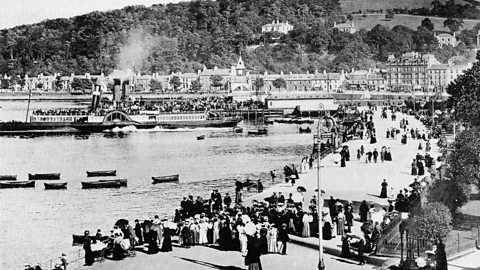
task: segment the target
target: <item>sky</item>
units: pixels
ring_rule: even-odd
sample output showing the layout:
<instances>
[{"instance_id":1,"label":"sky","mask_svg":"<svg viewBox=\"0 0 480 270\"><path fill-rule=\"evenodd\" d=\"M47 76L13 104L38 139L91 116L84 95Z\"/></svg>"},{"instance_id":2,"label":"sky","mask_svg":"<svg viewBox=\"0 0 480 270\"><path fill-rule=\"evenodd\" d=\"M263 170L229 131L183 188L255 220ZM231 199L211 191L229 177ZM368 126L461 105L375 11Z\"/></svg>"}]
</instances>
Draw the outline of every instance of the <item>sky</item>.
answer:
<instances>
[{"instance_id":1,"label":"sky","mask_svg":"<svg viewBox=\"0 0 480 270\"><path fill-rule=\"evenodd\" d=\"M46 19L63 18L67 18L95 11L103 11L117 9L131 5L141 5L150 6L154 4L173 2L178 2L181 0L0 0L0 29L10 28L18 25L36 23Z\"/></svg>"}]
</instances>

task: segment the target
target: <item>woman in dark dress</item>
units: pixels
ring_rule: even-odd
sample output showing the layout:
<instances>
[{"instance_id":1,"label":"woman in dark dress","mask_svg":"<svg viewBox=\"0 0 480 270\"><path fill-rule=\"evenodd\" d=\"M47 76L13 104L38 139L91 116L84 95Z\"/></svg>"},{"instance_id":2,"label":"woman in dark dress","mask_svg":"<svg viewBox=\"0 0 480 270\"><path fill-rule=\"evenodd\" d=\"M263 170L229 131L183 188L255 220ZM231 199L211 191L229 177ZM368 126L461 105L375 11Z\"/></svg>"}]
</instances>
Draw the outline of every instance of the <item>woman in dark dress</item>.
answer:
<instances>
[{"instance_id":1,"label":"woman in dark dress","mask_svg":"<svg viewBox=\"0 0 480 270\"><path fill-rule=\"evenodd\" d=\"M360 216L360 222L365 222L367 221L367 217L369 209L369 208L365 200L363 200L359 210Z\"/></svg>"},{"instance_id":2,"label":"woman in dark dress","mask_svg":"<svg viewBox=\"0 0 480 270\"><path fill-rule=\"evenodd\" d=\"M350 245L349 240L347 235L343 235L342 238L342 242L341 257L344 258L350 258L351 256L350 249Z\"/></svg>"},{"instance_id":3,"label":"woman in dark dress","mask_svg":"<svg viewBox=\"0 0 480 270\"><path fill-rule=\"evenodd\" d=\"M346 159L344 155L342 155L341 162L341 167L346 167Z\"/></svg>"},{"instance_id":4,"label":"woman in dark dress","mask_svg":"<svg viewBox=\"0 0 480 270\"><path fill-rule=\"evenodd\" d=\"M159 250L157 242L158 233L154 230L150 230L149 235L149 239L148 254L157 254Z\"/></svg>"},{"instance_id":5,"label":"woman in dark dress","mask_svg":"<svg viewBox=\"0 0 480 270\"><path fill-rule=\"evenodd\" d=\"M88 229L84 234L84 241L83 248L85 251L85 265L91 266L94 262L94 256L91 248L92 240L89 234L89 233Z\"/></svg>"},{"instance_id":6,"label":"woman in dark dress","mask_svg":"<svg viewBox=\"0 0 480 270\"><path fill-rule=\"evenodd\" d=\"M421 176L425 174L424 166L422 161L418 160L417 163L418 171L418 175Z\"/></svg>"},{"instance_id":7,"label":"woman in dark dress","mask_svg":"<svg viewBox=\"0 0 480 270\"><path fill-rule=\"evenodd\" d=\"M323 226L322 229L322 234L323 240L331 240L332 238L332 227L330 222L328 221L326 221Z\"/></svg>"},{"instance_id":8,"label":"woman in dark dress","mask_svg":"<svg viewBox=\"0 0 480 270\"><path fill-rule=\"evenodd\" d=\"M165 228L163 234L163 241L162 246L160 251L163 252L168 252L172 251L171 234L171 232L169 228Z\"/></svg>"},{"instance_id":9,"label":"woman in dark dress","mask_svg":"<svg viewBox=\"0 0 480 270\"><path fill-rule=\"evenodd\" d=\"M248 265L248 270L262 270L262 268L260 259L262 247L263 246L262 241L258 237L256 233L254 236L248 236L247 247L248 252L245 258L245 265Z\"/></svg>"},{"instance_id":10,"label":"woman in dark dress","mask_svg":"<svg viewBox=\"0 0 480 270\"><path fill-rule=\"evenodd\" d=\"M387 198L387 189L388 185L385 179L384 179L381 185L382 186L380 196L380 198Z\"/></svg>"},{"instance_id":11,"label":"woman in dark dress","mask_svg":"<svg viewBox=\"0 0 480 270\"><path fill-rule=\"evenodd\" d=\"M411 175L417 175L418 171L417 170L418 168L417 163L415 159L413 159L411 166L412 167L411 170Z\"/></svg>"}]
</instances>

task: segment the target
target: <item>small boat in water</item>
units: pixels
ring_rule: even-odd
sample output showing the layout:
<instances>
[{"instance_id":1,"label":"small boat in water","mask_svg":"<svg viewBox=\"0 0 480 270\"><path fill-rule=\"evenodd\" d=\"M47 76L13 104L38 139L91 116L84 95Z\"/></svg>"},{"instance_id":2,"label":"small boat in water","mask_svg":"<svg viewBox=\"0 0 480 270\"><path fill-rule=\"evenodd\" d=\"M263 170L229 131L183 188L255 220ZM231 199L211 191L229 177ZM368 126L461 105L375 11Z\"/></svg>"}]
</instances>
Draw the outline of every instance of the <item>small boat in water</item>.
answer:
<instances>
[{"instance_id":1,"label":"small boat in water","mask_svg":"<svg viewBox=\"0 0 480 270\"><path fill-rule=\"evenodd\" d=\"M311 131L310 127L302 128L301 126L299 129L299 133L311 133Z\"/></svg>"},{"instance_id":2,"label":"small boat in water","mask_svg":"<svg viewBox=\"0 0 480 270\"><path fill-rule=\"evenodd\" d=\"M197 140L204 140L205 139L205 135L199 135L201 136L197 136Z\"/></svg>"},{"instance_id":3,"label":"small boat in water","mask_svg":"<svg viewBox=\"0 0 480 270\"><path fill-rule=\"evenodd\" d=\"M8 180L13 181L17 180L17 175L0 175L0 181Z\"/></svg>"},{"instance_id":4,"label":"small boat in water","mask_svg":"<svg viewBox=\"0 0 480 270\"><path fill-rule=\"evenodd\" d=\"M156 177L152 177L153 183L154 184L159 183L174 182L178 182L179 180L179 176L177 173L176 175L162 176Z\"/></svg>"},{"instance_id":5,"label":"small boat in water","mask_svg":"<svg viewBox=\"0 0 480 270\"><path fill-rule=\"evenodd\" d=\"M29 172L28 177L28 179L31 180L59 180L60 178L60 173L50 173L34 174L30 174Z\"/></svg>"},{"instance_id":6,"label":"small boat in water","mask_svg":"<svg viewBox=\"0 0 480 270\"><path fill-rule=\"evenodd\" d=\"M45 182L44 185L46 190L47 189L67 189L67 182L50 183Z\"/></svg>"},{"instance_id":7,"label":"small boat in water","mask_svg":"<svg viewBox=\"0 0 480 270\"><path fill-rule=\"evenodd\" d=\"M243 128L241 127L237 127L233 129L234 133L242 133L243 132Z\"/></svg>"},{"instance_id":8,"label":"small boat in water","mask_svg":"<svg viewBox=\"0 0 480 270\"><path fill-rule=\"evenodd\" d=\"M267 130L266 128L260 128L256 131L248 131L248 133L246 134L251 135L266 135L268 131Z\"/></svg>"},{"instance_id":9,"label":"small boat in water","mask_svg":"<svg viewBox=\"0 0 480 270\"><path fill-rule=\"evenodd\" d=\"M83 189L87 189L104 188L115 188L126 187L127 185L127 179L115 179L111 180L107 180L89 181L81 182L82 186Z\"/></svg>"},{"instance_id":10,"label":"small boat in water","mask_svg":"<svg viewBox=\"0 0 480 270\"><path fill-rule=\"evenodd\" d=\"M116 170L109 170L105 171L86 171L87 175L87 177L91 177L108 176L116 176Z\"/></svg>"},{"instance_id":11,"label":"small boat in water","mask_svg":"<svg viewBox=\"0 0 480 270\"><path fill-rule=\"evenodd\" d=\"M35 187L35 181L4 181L0 182L0 188L26 188Z\"/></svg>"}]
</instances>

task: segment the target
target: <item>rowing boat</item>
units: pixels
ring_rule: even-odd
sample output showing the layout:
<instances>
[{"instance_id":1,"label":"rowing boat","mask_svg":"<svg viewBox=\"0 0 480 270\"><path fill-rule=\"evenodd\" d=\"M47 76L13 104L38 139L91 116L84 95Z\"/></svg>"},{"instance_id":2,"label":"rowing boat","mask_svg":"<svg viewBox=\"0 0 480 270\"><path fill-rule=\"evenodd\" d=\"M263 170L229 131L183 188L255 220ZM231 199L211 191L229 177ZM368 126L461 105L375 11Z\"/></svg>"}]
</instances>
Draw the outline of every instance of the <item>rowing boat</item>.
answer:
<instances>
[{"instance_id":1,"label":"rowing boat","mask_svg":"<svg viewBox=\"0 0 480 270\"><path fill-rule=\"evenodd\" d=\"M59 180L60 178L60 173L48 173L34 174L30 174L29 172L28 177L28 179L31 180Z\"/></svg>"},{"instance_id":2,"label":"rowing boat","mask_svg":"<svg viewBox=\"0 0 480 270\"><path fill-rule=\"evenodd\" d=\"M177 173L176 175L162 176L156 177L152 177L153 183L154 184L159 183L174 182L178 182L179 180L179 176Z\"/></svg>"},{"instance_id":3,"label":"rowing boat","mask_svg":"<svg viewBox=\"0 0 480 270\"><path fill-rule=\"evenodd\" d=\"M17 175L0 175L0 181L7 180L17 180Z\"/></svg>"},{"instance_id":4,"label":"rowing boat","mask_svg":"<svg viewBox=\"0 0 480 270\"><path fill-rule=\"evenodd\" d=\"M120 182L122 181L114 180L103 180L95 181L81 182L82 186L83 189L87 189L106 188L119 188L123 186L126 186L126 180L125 178L125 183Z\"/></svg>"},{"instance_id":5,"label":"rowing boat","mask_svg":"<svg viewBox=\"0 0 480 270\"><path fill-rule=\"evenodd\" d=\"M35 181L4 181L0 182L0 188L26 188L35 187Z\"/></svg>"},{"instance_id":6,"label":"rowing boat","mask_svg":"<svg viewBox=\"0 0 480 270\"><path fill-rule=\"evenodd\" d=\"M87 171L87 177L91 177L106 176L116 176L116 170L108 170L106 171Z\"/></svg>"},{"instance_id":7,"label":"rowing boat","mask_svg":"<svg viewBox=\"0 0 480 270\"><path fill-rule=\"evenodd\" d=\"M44 185L46 190L47 189L67 189L67 182L50 183L45 182Z\"/></svg>"}]
</instances>

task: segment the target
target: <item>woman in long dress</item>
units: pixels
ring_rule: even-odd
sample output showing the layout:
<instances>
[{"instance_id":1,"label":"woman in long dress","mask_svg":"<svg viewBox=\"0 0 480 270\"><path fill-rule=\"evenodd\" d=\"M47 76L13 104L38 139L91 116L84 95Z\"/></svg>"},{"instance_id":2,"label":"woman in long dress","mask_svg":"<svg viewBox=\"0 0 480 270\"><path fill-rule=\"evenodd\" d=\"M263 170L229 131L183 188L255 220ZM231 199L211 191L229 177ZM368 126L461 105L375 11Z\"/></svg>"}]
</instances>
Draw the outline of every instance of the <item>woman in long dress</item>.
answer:
<instances>
[{"instance_id":1,"label":"woman in long dress","mask_svg":"<svg viewBox=\"0 0 480 270\"><path fill-rule=\"evenodd\" d=\"M220 229L219 227L220 221L215 218L214 217L213 228L213 242L215 245L218 241L219 237L219 233Z\"/></svg>"},{"instance_id":2,"label":"woman in long dress","mask_svg":"<svg viewBox=\"0 0 480 270\"><path fill-rule=\"evenodd\" d=\"M382 188L381 189L380 198L387 198L387 190L388 184L385 179L384 179L382 183L381 184Z\"/></svg>"},{"instance_id":3,"label":"woman in long dress","mask_svg":"<svg viewBox=\"0 0 480 270\"><path fill-rule=\"evenodd\" d=\"M277 240L278 230L276 229L274 224L272 224L269 230L269 241L268 252L271 253L278 253L277 242Z\"/></svg>"},{"instance_id":4,"label":"woman in long dress","mask_svg":"<svg viewBox=\"0 0 480 270\"><path fill-rule=\"evenodd\" d=\"M241 253L245 254L247 251L247 235L246 233L244 224L242 222L237 225L237 230L239 235L240 249Z\"/></svg>"},{"instance_id":5,"label":"woman in long dress","mask_svg":"<svg viewBox=\"0 0 480 270\"><path fill-rule=\"evenodd\" d=\"M163 240L161 250L159 251L164 252L168 252L172 251L171 237L171 233L169 228L164 228L163 236Z\"/></svg>"},{"instance_id":6,"label":"woman in long dress","mask_svg":"<svg viewBox=\"0 0 480 270\"><path fill-rule=\"evenodd\" d=\"M314 221L313 220L312 216L305 212L302 219L303 225L302 233L302 237L309 237L311 236L310 229L310 222Z\"/></svg>"},{"instance_id":7,"label":"woman in long dress","mask_svg":"<svg viewBox=\"0 0 480 270\"><path fill-rule=\"evenodd\" d=\"M204 245L208 243L207 233L208 231L208 224L202 219L200 219L200 221L198 225L199 231L198 229L199 239L199 243L200 245Z\"/></svg>"},{"instance_id":8,"label":"woman in long dress","mask_svg":"<svg viewBox=\"0 0 480 270\"><path fill-rule=\"evenodd\" d=\"M90 235L89 236L89 231L85 231L84 237L84 241L83 248L85 251L85 265L92 265L94 261L94 257L93 252L91 248L92 241Z\"/></svg>"},{"instance_id":9,"label":"woman in long dress","mask_svg":"<svg viewBox=\"0 0 480 270\"><path fill-rule=\"evenodd\" d=\"M416 175L418 174L418 170L417 172L418 168L417 163L415 159L413 159L411 166L412 167L411 170L411 175Z\"/></svg>"},{"instance_id":10,"label":"woman in long dress","mask_svg":"<svg viewBox=\"0 0 480 270\"><path fill-rule=\"evenodd\" d=\"M338 215L337 216L337 235L342 235L344 234L345 226L345 216L343 212L344 211L339 211Z\"/></svg>"}]
</instances>

